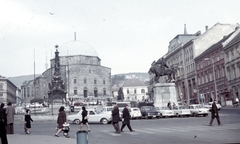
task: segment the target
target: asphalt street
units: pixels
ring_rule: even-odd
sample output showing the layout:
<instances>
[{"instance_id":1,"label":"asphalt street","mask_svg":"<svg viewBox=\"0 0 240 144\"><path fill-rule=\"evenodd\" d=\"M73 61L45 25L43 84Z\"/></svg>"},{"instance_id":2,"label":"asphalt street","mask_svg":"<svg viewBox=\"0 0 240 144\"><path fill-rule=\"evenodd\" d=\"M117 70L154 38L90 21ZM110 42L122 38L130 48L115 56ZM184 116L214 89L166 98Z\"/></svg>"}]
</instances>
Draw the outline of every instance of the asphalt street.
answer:
<instances>
[{"instance_id":1,"label":"asphalt street","mask_svg":"<svg viewBox=\"0 0 240 144\"><path fill-rule=\"evenodd\" d=\"M100 124L90 124L91 130L88 134L88 143L91 144L145 144L174 143L184 144L201 143L240 143L240 136L239 138L240 130L240 108L223 108L220 112L220 119L223 125L218 127L216 119L213 123L213 126L208 126L210 119L210 115L206 117L194 117L172 118L150 119L135 120L131 120L131 124L135 132L130 132L126 126L124 130L121 134L116 134L111 124L106 125ZM52 120L40 120L42 121L35 120L32 125L31 133L27 137L33 138L36 137L46 136L50 137L52 142L61 140L62 143L76 143L76 133L78 128L79 130L79 125L71 124L71 129L69 133L70 137L69 139L65 138L61 135L58 137L54 137L56 125L56 121ZM14 127L15 125L15 134L8 137L9 142L15 142L14 135L16 135L19 137L26 137L26 133L24 133L22 121L16 121ZM27 144L27 139L25 143ZM84 128L86 129L86 125Z\"/></svg>"}]
</instances>

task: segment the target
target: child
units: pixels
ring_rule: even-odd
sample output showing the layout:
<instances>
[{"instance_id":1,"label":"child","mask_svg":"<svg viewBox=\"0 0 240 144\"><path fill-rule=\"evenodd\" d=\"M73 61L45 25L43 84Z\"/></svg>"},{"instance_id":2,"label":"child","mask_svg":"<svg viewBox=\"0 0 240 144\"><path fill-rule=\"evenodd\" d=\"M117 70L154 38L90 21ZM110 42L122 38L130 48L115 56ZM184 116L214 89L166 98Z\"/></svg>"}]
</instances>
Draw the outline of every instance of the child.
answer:
<instances>
[{"instance_id":1,"label":"child","mask_svg":"<svg viewBox=\"0 0 240 144\"><path fill-rule=\"evenodd\" d=\"M25 126L24 127L26 134L29 134L29 130L31 127L31 120L33 123L33 121L30 114L32 112L28 109L26 110L25 121Z\"/></svg>"}]
</instances>

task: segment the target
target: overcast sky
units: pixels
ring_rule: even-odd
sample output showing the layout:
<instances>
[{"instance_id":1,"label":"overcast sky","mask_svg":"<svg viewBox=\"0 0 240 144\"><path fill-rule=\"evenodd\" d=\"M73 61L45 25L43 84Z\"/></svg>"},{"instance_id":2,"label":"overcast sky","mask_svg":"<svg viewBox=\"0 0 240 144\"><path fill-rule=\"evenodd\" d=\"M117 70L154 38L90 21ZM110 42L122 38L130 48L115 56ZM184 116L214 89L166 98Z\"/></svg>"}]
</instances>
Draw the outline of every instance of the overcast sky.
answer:
<instances>
[{"instance_id":1,"label":"overcast sky","mask_svg":"<svg viewBox=\"0 0 240 144\"><path fill-rule=\"evenodd\" d=\"M217 23L222 23L235 24L240 22L240 0L134 0L0 0L0 75L8 77L34 74L34 49L35 51L35 66L36 74L40 74L45 71L46 56L48 64L51 57L54 57L55 45L61 45L69 41L74 40L74 32L77 32L77 40L85 42L91 45L96 50L101 61L101 65L111 68L112 74L116 74L132 72L147 72L152 62L167 53L169 43L175 36L184 32L184 24L186 24L188 34L193 34L200 30L203 34L206 24L210 28Z\"/></svg>"}]
</instances>

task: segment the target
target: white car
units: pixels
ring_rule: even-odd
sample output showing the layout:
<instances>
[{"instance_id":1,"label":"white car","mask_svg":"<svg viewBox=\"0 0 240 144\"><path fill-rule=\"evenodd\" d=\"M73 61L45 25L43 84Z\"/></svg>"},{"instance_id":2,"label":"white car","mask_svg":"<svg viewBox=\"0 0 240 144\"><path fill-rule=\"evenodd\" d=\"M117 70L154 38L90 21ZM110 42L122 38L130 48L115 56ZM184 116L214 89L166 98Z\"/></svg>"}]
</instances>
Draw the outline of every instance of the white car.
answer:
<instances>
[{"instance_id":1,"label":"white car","mask_svg":"<svg viewBox=\"0 0 240 144\"><path fill-rule=\"evenodd\" d=\"M109 113L98 111L100 110L92 109L87 109L88 113L88 122L91 123L98 123L107 124L111 122L112 121L112 117ZM71 123L73 123L80 124L82 119L82 114L81 116L82 110L81 110L76 114L72 115L68 115L67 117L67 121Z\"/></svg>"},{"instance_id":2,"label":"white car","mask_svg":"<svg viewBox=\"0 0 240 144\"><path fill-rule=\"evenodd\" d=\"M132 119L142 118L142 115L140 109L136 107L132 108L129 108L130 115Z\"/></svg>"},{"instance_id":3,"label":"white car","mask_svg":"<svg viewBox=\"0 0 240 144\"><path fill-rule=\"evenodd\" d=\"M169 109L167 106L163 106L165 107L156 107L156 110L160 113L160 117L164 117L162 118L169 117L173 117L174 115L174 111Z\"/></svg>"},{"instance_id":4,"label":"white car","mask_svg":"<svg viewBox=\"0 0 240 144\"><path fill-rule=\"evenodd\" d=\"M102 112L106 112L110 114L112 114L113 106L106 106L105 108L104 106Z\"/></svg>"},{"instance_id":5,"label":"white car","mask_svg":"<svg viewBox=\"0 0 240 144\"><path fill-rule=\"evenodd\" d=\"M204 105L204 107L209 109L210 112L212 109L212 103L214 102L209 102L208 104ZM219 110L223 107L218 103L216 104L218 109Z\"/></svg>"},{"instance_id":6,"label":"white car","mask_svg":"<svg viewBox=\"0 0 240 144\"><path fill-rule=\"evenodd\" d=\"M209 113L209 109L205 108L201 105L197 104L192 104L194 105L189 105L189 109L190 109L192 115L195 116L203 115L205 117L206 115L207 117Z\"/></svg>"},{"instance_id":7,"label":"white car","mask_svg":"<svg viewBox=\"0 0 240 144\"><path fill-rule=\"evenodd\" d=\"M173 107L174 115L177 117L185 116L189 117L191 114L191 113L190 109L182 105L175 107Z\"/></svg>"}]
</instances>

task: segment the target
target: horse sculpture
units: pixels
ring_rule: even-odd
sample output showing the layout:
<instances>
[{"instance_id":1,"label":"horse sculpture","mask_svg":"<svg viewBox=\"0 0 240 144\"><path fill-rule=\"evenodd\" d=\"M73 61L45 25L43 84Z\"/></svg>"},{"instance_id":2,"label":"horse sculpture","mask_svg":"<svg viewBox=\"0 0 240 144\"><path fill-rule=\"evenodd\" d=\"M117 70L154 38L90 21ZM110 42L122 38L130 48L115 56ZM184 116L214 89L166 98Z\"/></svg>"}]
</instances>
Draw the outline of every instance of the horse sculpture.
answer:
<instances>
[{"instance_id":1,"label":"horse sculpture","mask_svg":"<svg viewBox=\"0 0 240 144\"><path fill-rule=\"evenodd\" d=\"M158 83L159 83L159 79L162 75L163 76L167 75L168 79L165 81L168 83L172 82L172 80L175 80L175 69L173 68L165 68L164 72L163 73L159 65L156 64L152 66L149 70L150 73L154 73L155 75L155 82Z\"/></svg>"}]
</instances>

